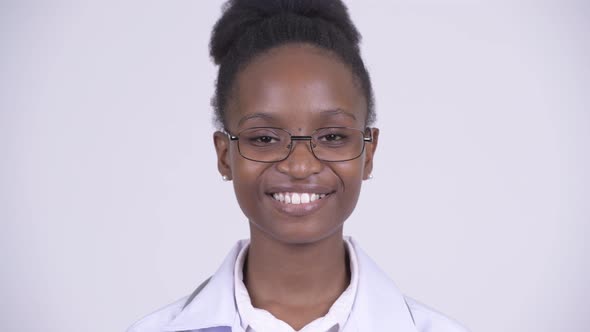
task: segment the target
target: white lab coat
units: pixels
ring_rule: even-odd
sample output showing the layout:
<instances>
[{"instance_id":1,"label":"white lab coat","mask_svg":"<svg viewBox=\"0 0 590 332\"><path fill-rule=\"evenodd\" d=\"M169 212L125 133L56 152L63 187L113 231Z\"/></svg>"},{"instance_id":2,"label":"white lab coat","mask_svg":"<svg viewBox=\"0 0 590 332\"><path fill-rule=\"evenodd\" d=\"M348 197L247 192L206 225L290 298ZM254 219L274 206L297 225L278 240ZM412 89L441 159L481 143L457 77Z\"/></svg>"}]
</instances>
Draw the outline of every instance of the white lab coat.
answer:
<instances>
[{"instance_id":1,"label":"white lab coat","mask_svg":"<svg viewBox=\"0 0 590 332\"><path fill-rule=\"evenodd\" d=\"M342 332L468 332L468 330L444 315L402 294L393 282L359 247L355 241L351 239L358 257L359 271L359 280L356 298L350 316ZM204 332L243 332L234 299L234 281L233 277L235 261L240 250L248 241L242 239L233 248L215 274L203 285L194 293L151 314L129 327L128 332L175 332L179 331Z\"/></svg>"}]
</instances>

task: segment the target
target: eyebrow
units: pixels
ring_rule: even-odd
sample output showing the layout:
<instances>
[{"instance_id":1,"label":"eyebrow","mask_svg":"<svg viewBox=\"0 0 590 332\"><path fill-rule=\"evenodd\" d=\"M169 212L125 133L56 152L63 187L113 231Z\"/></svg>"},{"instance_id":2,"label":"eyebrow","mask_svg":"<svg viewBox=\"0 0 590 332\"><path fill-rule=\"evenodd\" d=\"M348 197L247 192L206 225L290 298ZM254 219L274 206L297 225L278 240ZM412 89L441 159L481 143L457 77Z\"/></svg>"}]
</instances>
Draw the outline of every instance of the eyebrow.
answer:
<instances>
[{"instance_id":1,"label":"eyebrow","mask_svg":"<svg viewBox=\"0 0 590 332\"><path fill-rule=\"evenodd\" d=\"M254 114L249 114L241 118L238 123L238 126L242 125L245 122L252 119L259 118L267 120L273 120L276 118L271 115L267 113L252 113Z\"/></svg>"},{"instance_id":2,"label":"eyebrow","mask_svg":"<svg viewBox=\"0 0 590 332\"><path fill-rule=\"evenodd\" d=\"M255 113L249 114L239 119L238 126L242 125L245 122L252 119L262 119L271 121L277 119L272 115L268 113L259 112ZM330 110L324 110L320 112L320 116L325 117L335 116L340 115L344 115L349 117L356 121L356 117L353 113L340 109L332 109Z\"/></svg>"},{"instance_id":3,"label":"eyebrow","mask_svg":"<svg viewBox=\"0 0 590 332\"><path fill-rule=\"evenodd\" d=\"M344 115L350 117L355 120L356 120L356 116L352 113L341 109L336 109L334 110L328 110L322 111L320 115L323 116L327 116Z\"/></svg>"}]
</instances>

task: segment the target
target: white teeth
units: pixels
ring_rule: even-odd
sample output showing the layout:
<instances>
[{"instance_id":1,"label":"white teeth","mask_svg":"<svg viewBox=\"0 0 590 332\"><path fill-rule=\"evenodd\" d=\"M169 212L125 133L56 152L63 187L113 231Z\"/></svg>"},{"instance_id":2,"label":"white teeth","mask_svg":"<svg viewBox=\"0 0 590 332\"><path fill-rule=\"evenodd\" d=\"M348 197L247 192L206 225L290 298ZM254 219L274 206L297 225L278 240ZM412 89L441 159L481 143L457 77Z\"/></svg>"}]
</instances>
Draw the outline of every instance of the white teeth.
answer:
<instances>
[{"instance_id":1,"label":"white teeth","mask_svg":"<svg viewBox=\"0 0 590 332\"><path fill-rule=\"evenodd\" d=\"M310 201L310 195L308 193L305 193L301 194L301 203L304 204L309 203Z\"/></svg>"},{"instance_id":2,"label":"white teeth","mask_svg":"<svg viewBox=\"0 0 590 332\"><path fill-rule=\"evenodd\" d=\"M307 204L316 200L321 199L327 196L327 194L307 193L273 193L272 196L275 200L289 204L297 204L295 205L303 204Z\"/></svg>"}]
</instances>

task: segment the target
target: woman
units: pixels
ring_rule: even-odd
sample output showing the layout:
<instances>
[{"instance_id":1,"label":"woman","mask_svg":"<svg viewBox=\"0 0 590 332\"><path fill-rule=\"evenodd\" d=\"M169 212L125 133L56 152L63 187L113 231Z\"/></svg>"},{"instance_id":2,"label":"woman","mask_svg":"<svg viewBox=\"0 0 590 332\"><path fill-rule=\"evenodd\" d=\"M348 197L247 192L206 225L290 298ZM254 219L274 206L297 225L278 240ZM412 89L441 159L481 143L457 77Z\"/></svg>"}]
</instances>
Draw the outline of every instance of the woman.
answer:
<instances>
[{"instance_id":1,"label":"woman","mask_svg":"<svg viewBox=\"0 0 590 332\"><path fill-rule=\"evenodd\" d=\"M239 205L250 222L250 239L238 242L217 272L190 296L168 306L136 323L129 331L377 331L466 331L450 319L402 295L391 281L361 250L353 239L343 237L343 224L355 208L363 181L370 178L380 130L371 127L375 119L371 83L359 52L359 35L341 1L315 0L233 0L228 2L222 16L215 26L210 44L211 54L219 69L214 105L219 129L214 135L219 171L224 180L232 181Z\"/></svg>"}]
</instances>

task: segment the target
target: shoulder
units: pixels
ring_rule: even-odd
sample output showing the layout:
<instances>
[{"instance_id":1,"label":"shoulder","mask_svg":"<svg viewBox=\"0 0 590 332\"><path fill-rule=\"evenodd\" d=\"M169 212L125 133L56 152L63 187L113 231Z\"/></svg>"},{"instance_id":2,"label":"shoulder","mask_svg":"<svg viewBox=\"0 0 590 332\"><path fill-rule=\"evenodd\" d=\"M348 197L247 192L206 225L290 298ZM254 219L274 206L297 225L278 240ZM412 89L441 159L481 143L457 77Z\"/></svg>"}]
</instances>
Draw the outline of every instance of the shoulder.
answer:
<instances>
[{"instance_id":1,"label":"shoulder","mask_svg":"<svg viewBox=\"0 0 590 332\"><path fill-rule=\"evenodd\" d=\"M415 326L419 332L469 332L469 330L454 320L435 310L409 297L404 296L406 303L414 321Z\"/></svg>"},{"instance_id":2,"label":"shoulder","mask_svg":"<svg viewBox=\"0 0 590 332\"><path fill-rule=\"evenodd\" d=\"M146 316L135 323L127 329L127 332L161 332L163 327L168 323L174 319L182 310L189 297L187 296L156 311Z\"/></svg>"}]
</instances>

